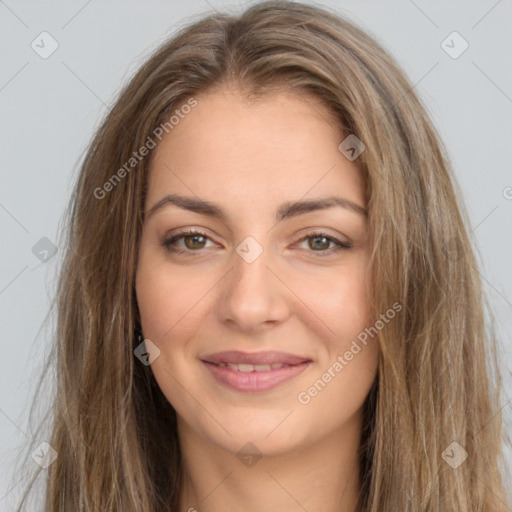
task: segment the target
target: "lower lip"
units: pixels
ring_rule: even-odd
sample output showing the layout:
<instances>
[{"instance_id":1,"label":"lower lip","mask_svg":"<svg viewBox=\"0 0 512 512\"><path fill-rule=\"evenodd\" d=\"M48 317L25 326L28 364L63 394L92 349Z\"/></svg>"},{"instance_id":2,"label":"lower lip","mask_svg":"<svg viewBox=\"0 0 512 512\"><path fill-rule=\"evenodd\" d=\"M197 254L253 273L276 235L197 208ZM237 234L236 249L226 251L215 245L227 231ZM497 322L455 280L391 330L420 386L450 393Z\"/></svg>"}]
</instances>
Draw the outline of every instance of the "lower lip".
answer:
<instances>
[{"instance_id":1,"label":"lower lip","mask_svg":"<svg viewBox=\"0 0 512 512\"><path fill-rule=\"evenodd\" d=\"M216 379L230 388L242 392L250 392L267 391L275 388L295 377L301 373L309 366L310 362L306 362L295 365L283 367L266 371L261 371L243 372L226 367L220 367L215 364L203 361L209 370Z\"/></svg>"}]
</instances>

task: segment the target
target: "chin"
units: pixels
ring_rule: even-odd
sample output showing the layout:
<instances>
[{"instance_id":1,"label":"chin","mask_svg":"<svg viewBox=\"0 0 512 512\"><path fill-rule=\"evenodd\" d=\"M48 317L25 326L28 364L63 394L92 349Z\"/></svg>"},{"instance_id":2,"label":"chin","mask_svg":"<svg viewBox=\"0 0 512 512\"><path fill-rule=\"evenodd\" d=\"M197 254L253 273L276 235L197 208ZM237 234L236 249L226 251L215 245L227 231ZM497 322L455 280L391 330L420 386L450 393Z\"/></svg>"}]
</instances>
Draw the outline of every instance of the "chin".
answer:
<instances>
[{"instance_id":1,"label":"chin","mask_svg":"<svg viewBox=\"0 0 512 512\"><path fill-rule=\"evenodd\" d=\"M291 407L277 411L248 410L247 408L243 408L229 416L225 409L223 417L218 419L222 426L208 420L206 424L202 424L198 430L194 429L203 438L227 451L237 454L253 451L264 456L277 456L287 454L302 447L306 444L314 441L315 435L307 418L301 417L300 412ZM195 422L196 427L201 423Z\"/></svg>"}]
</instances>

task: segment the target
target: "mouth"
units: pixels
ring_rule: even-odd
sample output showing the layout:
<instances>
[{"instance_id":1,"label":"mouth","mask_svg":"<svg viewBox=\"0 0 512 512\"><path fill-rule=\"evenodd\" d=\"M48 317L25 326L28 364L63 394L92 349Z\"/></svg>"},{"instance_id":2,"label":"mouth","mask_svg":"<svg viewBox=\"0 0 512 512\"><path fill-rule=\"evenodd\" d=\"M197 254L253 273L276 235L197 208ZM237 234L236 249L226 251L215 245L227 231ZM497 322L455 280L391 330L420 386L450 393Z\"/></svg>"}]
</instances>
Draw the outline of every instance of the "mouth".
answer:
<instances>
[{"instance_id":1,"label":"mouth","mask_svg":"<svg viewBox=\"0 0 512 512\"><path fill-rule=\"evenodd\" d=\"M255 353L248 353L236 351L231 351L208 355L201 359L215 379L220 383L236 391L249 392L268 391L281 385L303 372L312 362L309 358L280 352L271 351Z\"/></svg>"},{"instance_id":2,"label":"mouth","mask_svg":"<svg viewBox=\"0 0 512 512\"><path fill-rule=\"evenodd\" d=\"M225 351L211 354L201 358L203 361L218 365L225 364L261 366L264 365L296 365L310 360L309 358L283 352L271 351L256 352L252 353L240 351Z\"/></svg>"},{"instance_id":3,"label":"mouth","mask_svg":"<svg viewBox=\"0 0 512 512\"><path fill-rule=\"evenodd\" d=\"M219 367L227 367L233 370L243 372L251 372L255 371L258 372L265 371L269 371L285 367L296 366L282 363L263 364L233 363L229 363L221 362L216 365ZM214 362L210 364L215 364Z\"/></svg>"}]
</instances>

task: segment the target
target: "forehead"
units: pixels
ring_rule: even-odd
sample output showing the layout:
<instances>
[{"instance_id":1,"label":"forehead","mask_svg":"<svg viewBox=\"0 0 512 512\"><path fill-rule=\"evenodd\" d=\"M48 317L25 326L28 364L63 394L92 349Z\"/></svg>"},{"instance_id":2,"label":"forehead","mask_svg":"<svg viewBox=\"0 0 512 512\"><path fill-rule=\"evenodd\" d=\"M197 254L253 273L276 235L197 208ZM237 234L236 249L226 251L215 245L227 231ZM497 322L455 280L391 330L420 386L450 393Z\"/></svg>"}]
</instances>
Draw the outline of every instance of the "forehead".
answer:
<instances>
[{"instance_id":1,"label":"forehead","mask_svg":"<svg viewBox=\"0 0 512 512\"><path fill-rule=\"evenodd\" d=\"M159 200L159 195L172 192L192 193L204 199L225 198L235 201L264 204L313 195L340 193L364 206L364 189L359 168L339 151L338 146L345 136L331 111L316 96L285 91L273 93L255 101L250 101L238 91L231 89L222 89L195 95L197 103L162 139L155 151L150 170L148 196L149 202Z\"/></svg>"}]
</instances>

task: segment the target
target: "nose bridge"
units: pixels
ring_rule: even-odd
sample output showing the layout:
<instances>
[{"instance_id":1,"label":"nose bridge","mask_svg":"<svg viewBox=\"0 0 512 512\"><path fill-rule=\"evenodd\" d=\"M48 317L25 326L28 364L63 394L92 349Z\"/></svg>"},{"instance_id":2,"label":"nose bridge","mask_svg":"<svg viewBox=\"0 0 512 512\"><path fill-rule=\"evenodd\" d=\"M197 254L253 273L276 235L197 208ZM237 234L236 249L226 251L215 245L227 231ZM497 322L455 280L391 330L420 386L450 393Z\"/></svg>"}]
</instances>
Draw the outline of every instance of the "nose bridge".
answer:
<instances>
[{"instance_id":1,"label":"nose bridge","mask_svg":"<svg viewBox=\"0 0 512 512\"><path fill-rule=\"evenodd\" d=\"M242 282L246 285L241 287L241 291L255 287L262 288L262 291L269 292L269 286L268 279L270 272L267 265L272 265L271 259L270 248L264 247L253 236L247 236L236 248L236 254L233 255L234 273L233 279L234 283Z\"/></svg>"},{"instance_id":2,"label":"nose bridge","mask_svg":"<svg viewBox=\"0 0 512 512\"><path fill-rule=\"evenodd\" d=\"M244 329L253 329L261 324L284 319L288 313L288 310L284 287L270 269L273 265L270 248L265 248L253 236L248 236L237 246L232 258L233 268L223 286L219 309L221 320L234 322Z\"/></svg>"}]
</instances>

